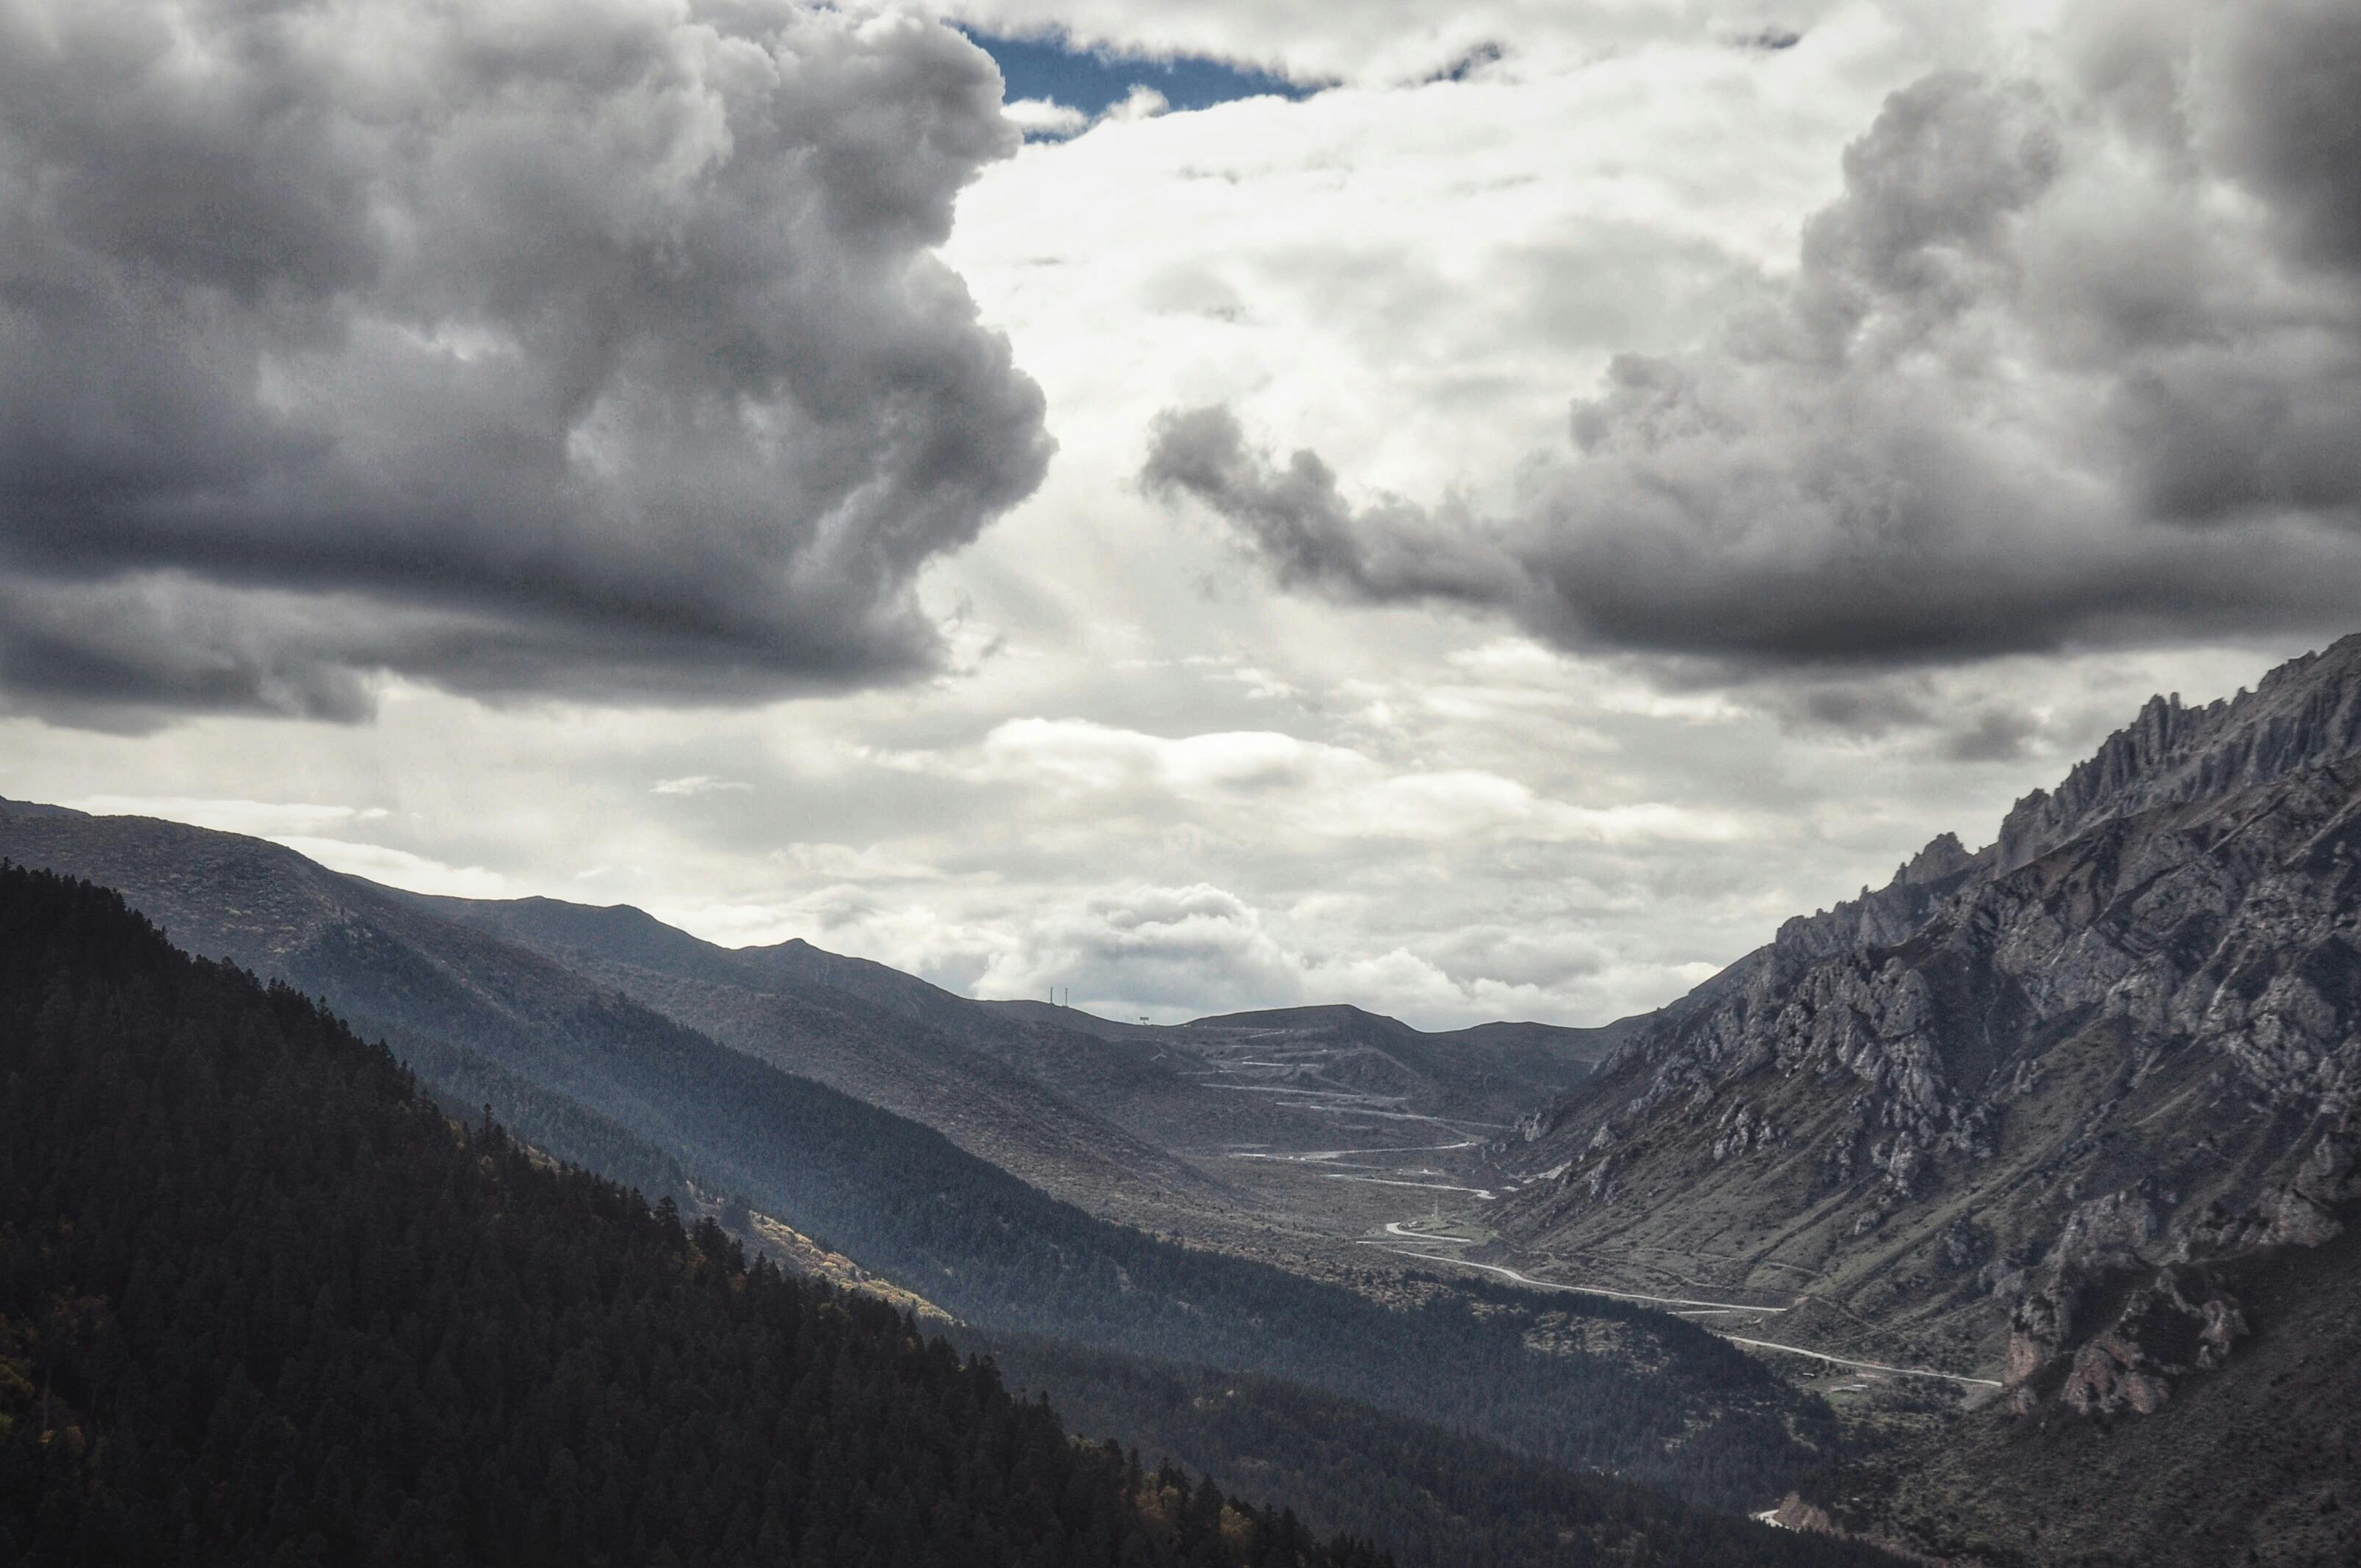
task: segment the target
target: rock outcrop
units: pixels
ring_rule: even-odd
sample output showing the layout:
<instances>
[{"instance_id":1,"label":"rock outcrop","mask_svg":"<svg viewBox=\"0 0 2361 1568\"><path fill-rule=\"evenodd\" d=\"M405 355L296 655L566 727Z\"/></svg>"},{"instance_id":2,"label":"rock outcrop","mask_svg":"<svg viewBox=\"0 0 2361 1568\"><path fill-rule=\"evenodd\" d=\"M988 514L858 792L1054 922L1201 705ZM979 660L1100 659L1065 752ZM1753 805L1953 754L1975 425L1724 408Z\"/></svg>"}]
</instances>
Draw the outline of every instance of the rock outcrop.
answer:
<instances>
[{"instance_id":1,"label":"rock outcrop","mask_svg":"<svg viewBox=\"0 0 2361 1568\"><path fill-rule=\"evenodd\" d=\"M2182 1262L2167 1266L2128 1288L2094 1332L2076 1337L2086 1305L2103 1288L2072 1266L2062 1267L2019 1299L2012 1313L2004 1370L2012 1409L2032 1415L2049 1398L2083 1417L2152 1413L2163 1408L2177 1380L2197 1372L2219 1369L2249 1328L2237 1298L2213 1269Z\"/></svg>"},{"instance_id":2,"label":"rock outcrop","mask_svg":"<svg viewBox=\"0 0 2361 1568\"><path fill-rule=\"evenodd\" d=\"M2158 1408L2178 1378L2217 1364L2241 1332L2238 1305L2203 1271L2257 1248L2317 1245L2342 1225L2333 1211L2356 1194L2349 1124L2361 1102L2361 636L2275 670L2254 692L2194 708L2159 697L2058 786L2018 804L1993 843L1973 853L1947 834L1904 865L1886 888L1783 927L1774 941L1645 1023L1574 1093L1528 1117L1499 1152L1520 1186L1497 1222L1515 1242L1582 1255L1640 1280L1680 1277L1791 1293L1813 1277L1847 1315L1887 1330L1891 1343L2005 1365L2012 1387L2103 1414Z\"/></svg>"}]
</instances>

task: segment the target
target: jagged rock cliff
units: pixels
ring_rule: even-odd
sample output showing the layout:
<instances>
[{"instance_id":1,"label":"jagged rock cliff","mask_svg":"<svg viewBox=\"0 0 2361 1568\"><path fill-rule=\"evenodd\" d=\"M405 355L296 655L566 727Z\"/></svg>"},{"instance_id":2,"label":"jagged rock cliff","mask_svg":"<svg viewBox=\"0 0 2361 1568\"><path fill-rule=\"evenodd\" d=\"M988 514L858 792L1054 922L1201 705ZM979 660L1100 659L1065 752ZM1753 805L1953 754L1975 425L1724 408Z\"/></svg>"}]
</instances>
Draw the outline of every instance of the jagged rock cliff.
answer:
<instances>
[{"instance_id":1,"label":"jagged rock cliff","mask_svg":"<svg viewBox=\"0 0 2361 1568\"><path fill-rule=\"evenodd\" d=\"M2196 708L2159 697L2054 790L2019 802L1993 843L1972 854L1948 834L1903 866L1888 887L1782 927L1777 938L1640 1028L1580 1089L1525 1120L1500 1155L1520 1187L1497 1221L1512 1242L1642 1280L1705 1282L1814 1300L1786 1321L1798 1335L2006 1368L2017 1398L2107 1412L2158 1407L2176 1379L2233 1357L2244 1322L2216 1275L2228 1255L2325 1238L2328 1178L2361 1100L2361 636L2275 670L2256 691Z\"/></svg>"}]
</instances>

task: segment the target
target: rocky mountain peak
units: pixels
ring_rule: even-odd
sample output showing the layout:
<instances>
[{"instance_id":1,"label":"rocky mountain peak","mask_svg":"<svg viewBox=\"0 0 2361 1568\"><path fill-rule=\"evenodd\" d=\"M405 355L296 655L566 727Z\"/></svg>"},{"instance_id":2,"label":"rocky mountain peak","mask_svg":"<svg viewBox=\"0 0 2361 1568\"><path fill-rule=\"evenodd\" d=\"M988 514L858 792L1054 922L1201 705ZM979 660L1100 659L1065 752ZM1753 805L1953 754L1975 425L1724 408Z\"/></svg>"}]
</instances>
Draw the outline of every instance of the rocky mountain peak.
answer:
<instances>
[{"instance_id":1,"label":"rocky mountain peak","mask_svg":"<svg viewBox=\"0 0 2361 1568\"><path fill-rule=\"evenodd\" d=\"M2191 708L2176 693L2153 696L2129 725L2114 733L2053 790L2035 790L2012 807L1993 844L1971 853L1954 832L1940 834L1903 864L1885 886L1783 923L1768 952L1740 962L1777 970L1852 948L1899 944L1922 925L1938 904L1979 874L1998 875L2023 866L2105 821L2167 804L2212 797L2361 751L2361 632L2276 667L2252 690Z\"/></svg>"},{"instance_id":2,"label":"rocky mountain peak","mask_svg":"<svg viewBox=\"0 0 2361 1568\"><path fill-rule=\"evenodd\" d=\"M1974 853L1946 834L1901 866L1887 887L1783 926L1775 941L1640 1024L1609 1060L1500 1146L1517 1189L1490 1217L1521 1247L1623 1263L1625 1278L1775 1290L1805 1277L1841 1281L1832 1335L1873 1321L1914 1344L2005 1364L2013 1400L2100 1414L2154 1410L2174 1388L2216 1371L2242 1332L2243 1279L2259 1256L2333 1243L2355 1223L2361 1107L2361 637L2278 668L2251 692L2197 707L2159 696L2057 786L2019 803L1996 842Z\"/></svg>"},{"instance_id":3,"label":"rocky mountain peak","mask_svg":"<svg viewBox=\"0 0 2361 1568\"><path fill-rule=\"evenodd\" d=\"M1814 959L1863 946L1891 945L1904 939L1922 924L1932 907L1974 872L1991 864L1991 851L1970 852L1956 834L1946 831L1897 868L1892 880L1883 889L1863 888L1856 898L1840 902L1829 909L1791 918L1782 924L1772 946L1774 961Z\"/></svg>"},{"instance_id":4,"label":"rocky mountain peak","mask_svg":"<svg viewBox=\"0 0 2361 1568\"><path fill-rule=\"evenodd\" d=\"M1947 831L1935 838L1915 856L1897 869L1894 883L1902 884L1916 884L1935 882L1972 868L1976 857L1966 849L1956 833Z\"/></svg>"},{"instance_id":5,"label":"rocky mountain peak","mask_svg":"<svg viewBox=\"0 0 2361 1568\"><path fill-rule=\"evenodd\" d=\"M2178 693L2152 697L2131 724L2114 733L2051 791L2036 791L2017 803L2004 819L1995 846L1994 867L2004 871L2026 863L2104 820L2166 804L2215 795L2361 751L2361 633L2276 667L2254 689L2197 707L2184 707Z\"/></svg>"}]
</instances>

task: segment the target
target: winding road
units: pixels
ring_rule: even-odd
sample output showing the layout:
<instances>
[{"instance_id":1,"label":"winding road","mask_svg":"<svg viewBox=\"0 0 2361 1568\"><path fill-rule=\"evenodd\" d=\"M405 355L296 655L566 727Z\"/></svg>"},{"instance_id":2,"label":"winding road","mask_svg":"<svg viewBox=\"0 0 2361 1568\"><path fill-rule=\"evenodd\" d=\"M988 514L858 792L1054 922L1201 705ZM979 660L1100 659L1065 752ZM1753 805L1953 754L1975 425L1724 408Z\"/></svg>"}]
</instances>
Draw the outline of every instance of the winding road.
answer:
<instances>
[{"instance_id":1,"label":"winding road","mask_svg":"<svg viewBox=\"0 0 2361 1568\"><path fill-rule=\"evenodd\" d=\"M1721 1311L1742 1311L1770 1315L1788 1310L1795 1303L1781 1307L1764 1307L1661 1297L1602 1288L1537 1279L1516 1269L1373 1241L1359 1244L1429 1262L1486 1271L1533 1288L1594 1295L1653 1304ZM1906 1367L1842 1357L1794 1345L1741 1336L1698 1323L1699 1328L1742 1346L1806 1357L1832 1365L1898 1376L1931 1378L1963 1386L1999 1388L2004 1386L1996 1380L1921 1367ZM1396 1222L1386 1226L1388 1235L1416 1239L1418 1233L1402 1231Z\"/></svg>"},{"instance_id":2,"label":"winding road","mask_svg":"<svg viewBox=\"0 0 2361 1568\"><path fill-rule=\"evenodd\" d=\"M1491 1124L1404 1111L1379 1110L1367 1103L1372 1097L1351 1091L1307 1087L1300 1084L1207 1082L1207 1088L1290 1096L1285 1109L1432 1123L1449 1129L1459 1141L1431 1146L1343 1148L1281 1153L1264 1147L1232 1148L1228 1158L1307 1166L1331 1179L1470 1194L1481 1202L1498 1197L1489 1190L1435 1180L1404 1179L1412 1176L1441 1177L1442 1172L1349 1160L1351 1156L1393 1156L1460 1150L1477 1144L1467 1129ZM1533 1289L1587 1294L1664 1308L1679 1316L1746 1315L1767 1319L1790 1310L1806 1297L1778 1306L1664 1296L1537 1278L1510 1266L1473 1261L1433 1250L1437 1246L1466 1244L1406 1228L1400 1221L1385 1224L1385 1235L1392 1241L1421 1244L1408 1247L1373 1239L1361 1239L1358 1244L1422 1261L1485 1272ZM1930 1378L1965 1387L2001 1388L1997 1380L1922 1367L1908 1367L1845 1357L1795 1345L1737 1334L1699 1322L1696 1326L1743 1347L1805 1357L1833 1366L1899 1376ZM1284 1068L1299 1065L1256 1060L1235 1065L1259 1068ZM1359 1171L1385 1171L1387 1175L1361 1175Z\"/></svg>"},{"instance_id":3,"label":"winding road","mask_svg":"<svg viewBox=\"0 0 2361 1568\"><path fill-rule=\"evenodd\" d=\"M1468 1193L1482 1201L1492 1201L1497 1195L1488 1190L1435 1181L1415 1181L1398 1179L1351 1175L1341 1171L1323 1172L1329 1179L1348 1180L1430 1190Z\"/></svg>"}]
</instances>

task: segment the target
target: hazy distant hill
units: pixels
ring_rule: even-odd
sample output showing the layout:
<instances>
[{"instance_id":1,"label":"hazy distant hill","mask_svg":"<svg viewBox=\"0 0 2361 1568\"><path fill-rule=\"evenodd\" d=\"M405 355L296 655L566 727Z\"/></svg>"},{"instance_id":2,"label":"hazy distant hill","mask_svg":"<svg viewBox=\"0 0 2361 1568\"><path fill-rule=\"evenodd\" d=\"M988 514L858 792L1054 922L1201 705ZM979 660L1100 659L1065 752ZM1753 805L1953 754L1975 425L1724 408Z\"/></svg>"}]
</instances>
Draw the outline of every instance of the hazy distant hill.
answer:
<instances>
[{"instance_id":1,"label":"hazy distant hill","mask_svg":"<svg viewBox=\"0 0 2361 1568\"><path fill-rule=\"evenodd\" d=\"M1223 1142L1295 1135L1303 1122L1266 1102L1207 1091L1207 1083L1235 1075L1236 1063L1286 1057L1293 1069L1282 1080L1302 1088L1348 1091L1405 1113L1502 1121L1572 1084L1621 1036L1620 1025L1581 1030L1533 1024L1497 1024L1432 1035L1345 1004L1213 1016L1170 1027L1125 1023L1038 1002L974 1002L877 962L829 953L803 941L728 950L669 928L633 908L597 908L543 899L499 901L421 900L455 919L526 944L720 1039L953 1132L941 1086L925 1082L926 1060L895 1064L875 1050L840 1047L796 1014L807 998L855 999L912 1039L955 1043L1160 1150L1192 1150ZM1172 1196L1218 1204L1218 1179L1167 1162L1153 1168ZM1086 1178L1071 1195L1092 1201Z\"/></svg>"},{"instance_id":2,"label":"hazy distant hill","mask_svg":"<svg viewBox=\"0 0 2361 1568\"><path fill-rule=\"evenodd\" d=\"M496 922L452 919L471 908L460 901L431 901L335 872L269 842L146 818L94 816L0 802L0 854L115 886L189 947L316 990L388 1026L418 1026L406 1002L349 991L346 981L397 953L451 992L434 1007L471 1020L449 1032L462 1045L481 1030L528 1035L598 1005L600 995L631 991L618 975L553 960L530 941L504 940ZM1057 1192L1092 1191L1115 1209L1220 1202L1206 1179L1014 1070L907 1020L885 1019L852 997L813 985L785 992L731 967L730 955L633 911L549 905L570 920L597 923L602 939L633 951L681 951L686 973L711 976L694 1012L701 1025L727 1020L726 1042L939 1128L964 1146Z\"/></svg>"},{"instance_id":3,"label":"hazy distant hill","mask_svg":"<svg viewBox=\"0 0 2361 1568\"><path fill-rule=\"evenodd\" d=\"M1475 1119L1514 1115L1543 1096L1571 1087L1628 1035L1636 1019L1593 1028L1497 1021L1457 1030L1427 1032L1348 1004L1322 1004L1213 1015L1170 1026L1121 1022L1035 1001L967 1003L1040 1025L1086 1033L1102 1039L1150 1046L1214 1069L1232 1068L1243 1058L1292 1058L1296 1081L1398 1096L1407 1110Z\"/></svg>"},{"instance_id":4,"label":"hazy distant hill","mask_svg":"<svg viewBox=\"0 0 2361 1568\"><path fill-rule=\"evenodd\" d=\"M484 902L411 894L331 872L268 842L137 817L106 817L0 801L0 853L116 885L193 948L320 990L388 1030L418 1026L402 1003L345 992L346 969L371 942L412 954L455 986L475 1024L440 1031L460 1041L482 1027L533 1029L580 1008L591 991L620 993L675 1023L941 1131L968 1150L1097 1212L1159 1228L1233 1237L1256 1218L1260 1196L1234 1188L1221 1152L1229 1146L1290 1147L1334 1140L1335 1120L1306 1112L1307 1097L1220 1091L1280 1083L1400 1118L1453 1118L1477 1133L1575 1082L1618 1035L1520 1023L1432 1035L1345 1006L1243 1014L1166 1029L1121 1025L1066 1007L974 1002L873 962L827 953L800 941L734 950L704 942L629 906L596 907L537 898Z\"/></svg>"},{"instance_id":5,"label":"hazy distant hill","mask_svg":"<svg viewBox=\"0 0 2361 1568\"><path fill-rule=\"evenodd\" d=\"M678 931L631 907L599 908L544 899L480 901L401 895L439 917L517 943L724 1043L936 1127L973 1151L1052 1191L1115 1216L1159 1224L1192 1211L1224 1211L1230 1201L1220 1183L1176 1158L1139 1128L1168 1125L1174 1102L1206 1098L1155 1050L1051 1025L1016 1020L880 964L828 954L803 942L729 950Z\"/></svg>"}]
</instances>

